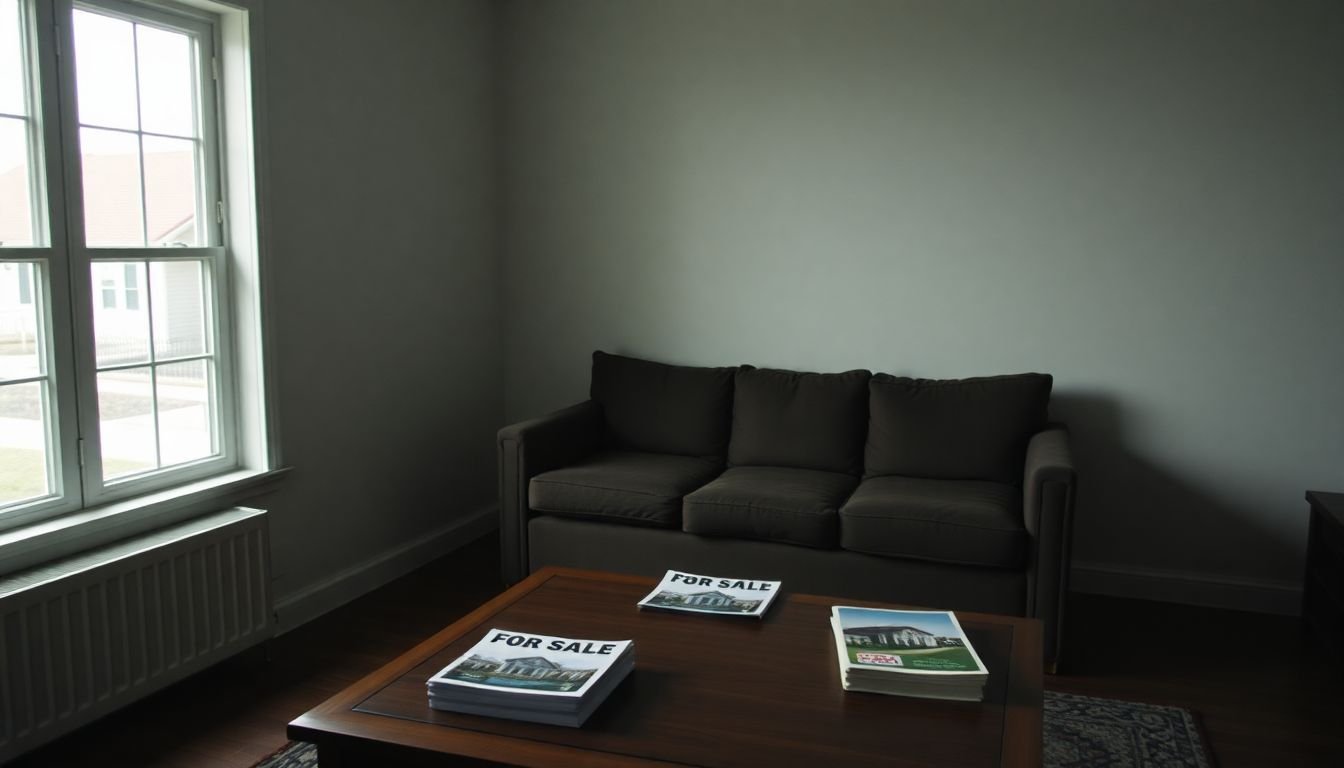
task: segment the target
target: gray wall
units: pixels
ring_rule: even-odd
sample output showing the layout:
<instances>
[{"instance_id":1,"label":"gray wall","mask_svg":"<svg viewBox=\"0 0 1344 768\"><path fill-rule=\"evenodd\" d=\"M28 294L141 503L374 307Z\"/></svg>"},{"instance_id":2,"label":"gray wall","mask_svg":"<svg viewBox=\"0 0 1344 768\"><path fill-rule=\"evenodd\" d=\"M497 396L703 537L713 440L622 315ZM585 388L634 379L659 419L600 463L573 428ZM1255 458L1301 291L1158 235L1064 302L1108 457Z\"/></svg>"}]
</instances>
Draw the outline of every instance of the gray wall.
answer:
<instances>
[{"instance_id":1,"label":"gray wall","mask_svg":"<svg viewBox=\"0 0 1344 768\"><path fill-rule=\"evenodd\" d=\"M271 510L276 595L282 599L427 534L494 501L493 434L503 414L496 241L493 13L485 0L311 1L266 3L264 10L271 197L269 201L272 353L284 463L295 468L280 491L253 503Z\"/></svg>"},{"instance_id":2,"label":"gray wall","mask_svg":"<svg viewBox=\"0 0 1344 768\"><path fill-rule=\"evenodd\" d=\"M680 363L761 365L828 371L862 367L934 378L1039 370L1056 375L1055 413L1073 426L1083 485L1077 520L1077 559L1132 574L1151 570L1278 588L1300 579L1307 488L1344 488L1344 358L1340 305L1344 278L1344 10L1338 3L1133 0L1102 2L652 0L517 1L506 9L504 271L506 416L512 421L584 398L594 347Z\"/></svg>"}]
</instances>

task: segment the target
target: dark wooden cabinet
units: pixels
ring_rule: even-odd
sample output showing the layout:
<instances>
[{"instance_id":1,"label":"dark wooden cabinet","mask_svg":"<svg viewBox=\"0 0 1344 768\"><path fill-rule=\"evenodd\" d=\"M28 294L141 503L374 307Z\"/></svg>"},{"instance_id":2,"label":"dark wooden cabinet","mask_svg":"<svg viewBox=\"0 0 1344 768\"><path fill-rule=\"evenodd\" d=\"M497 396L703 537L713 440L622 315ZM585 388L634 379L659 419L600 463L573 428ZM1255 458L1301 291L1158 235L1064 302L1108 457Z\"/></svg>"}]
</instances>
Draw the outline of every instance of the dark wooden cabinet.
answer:
<instances>
[{"instance_id":1,"label":"dark wooden cabinet","mask_svg":"<svg viewBox=\"0 0 1344 768\"><path fill-rule=\"evenodd\" d=\"M1303 596L1303 620L1309 632L1331 647L1344 652L1344 493L1308 491L1305 496L1310 505L1310 519Z\"/></svg>"}]
</instances>

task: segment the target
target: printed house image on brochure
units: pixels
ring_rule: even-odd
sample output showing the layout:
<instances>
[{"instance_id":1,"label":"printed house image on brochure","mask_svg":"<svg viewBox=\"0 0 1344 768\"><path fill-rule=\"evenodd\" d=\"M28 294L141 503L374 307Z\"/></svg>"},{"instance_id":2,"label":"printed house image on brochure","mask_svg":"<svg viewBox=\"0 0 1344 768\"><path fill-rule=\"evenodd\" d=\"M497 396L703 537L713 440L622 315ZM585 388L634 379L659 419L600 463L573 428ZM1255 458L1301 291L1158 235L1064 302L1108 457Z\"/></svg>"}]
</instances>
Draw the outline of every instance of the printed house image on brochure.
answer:
<instances>
[{"instance_id":1,"label":"printed house image on brochure","mask_svg":"<svg viewBox=\"0 0 1344 768\"><path fill-rule=\"evenodd\" d=\"M706 576L669 570L652 592L639 602L639 607L665 610L761 617L779 590L780 582Z\"/></svg>"},{"instance_id":2,"label":"printed house image on brochure","mask_svg":"<svg viewBox=\"0 0 1344 768\"><path fill-rule=\"evenodd\" d=\"M444 672L443 676L450 679L488 684L558 691L568 691L578 689L596 672L596 668L584 669L568 669L540 656L500 660L473 654Z\"/></svg>"},{"instance_id":3,"label":"printed house image on brochure","mask_svg":"<svg viewBox=\"0 0 1344 768\"><path fill-rule=\"evenodd\" d=\"M480 642L429 680L430 685L455 685L478 689L567 696L578 696L622 655L631 641L580 640L491 629Z\"/></svg>"},{"instance_id":4,"label":"printed house image on brochure","mask_svg":"<svg viewBox=\"0 0 1344 768\"><path fill-rule=\"evenodd\" d=\"M905 611L837 606L833 608L834 620L843 639L849 662L855 666L916 672L985 673L985 668L953 614L945 612Z\"/></svg>"}]
</instances>

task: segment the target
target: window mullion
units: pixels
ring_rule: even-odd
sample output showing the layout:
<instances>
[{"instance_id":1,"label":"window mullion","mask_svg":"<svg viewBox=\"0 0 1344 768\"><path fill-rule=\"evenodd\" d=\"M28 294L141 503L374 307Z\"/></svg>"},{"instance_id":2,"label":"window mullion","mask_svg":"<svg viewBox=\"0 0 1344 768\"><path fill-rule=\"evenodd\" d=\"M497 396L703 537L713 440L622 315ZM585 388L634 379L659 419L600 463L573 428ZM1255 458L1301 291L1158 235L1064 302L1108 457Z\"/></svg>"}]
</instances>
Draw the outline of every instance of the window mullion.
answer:
<instances>
[{"instance_id":1,"label":"window mullion","mask_svg":"<svg viewBox=\"0 0 1344 768\"><path fill-rule=\"evenodd\" d=\"M149 235L147 190L147 180L145 172L145 152L143 128L139 46L139 26L132 23L132 46L131 55L135 100L135 109L140 201L141 225L141 235L142 243L147 246Z\"/></svg>"},{"instance_id":2,"label":"window mullion","mask_svg":"<svg viewBox=\"0 0 1344 768\"><path fill-rule=\"evenodd\" d=\"M223 248L195 246L176 247L154 246L141 248L93 248L85 249L90 261L115 261L120 262L138 260L145 260L162 262L179 261L203 261L223 258Z\"/></svg>"},{"instance_id":3,"label":"window mullion","mask_svg":"<svg viewBox=\"0 0 1344 768\"><path fill-rule=\"evenodd\" d=\"M60 56L57 77L51 80L59 94L60 130L64 189L64 219L63 234L68 246L68 316L70 320L71 356L74 362L74 382L77 423L76 445L72 451L79 466L81 504L87 505L96 499L100 487L102 459L99 447L101 441L98 420L96 359L94 350L93 303L95 295L85 234L85 212L83 190L83 168L76 96L76 60L74 40L73 3L68 0L55 0L53 4Z\"/></svg>"},{"instance_id":4,"label":"window mullion","mask_svg":"<svg viewBox=\"0 0 1344 768\"><path fill-rule=\"evenodd\" d=\"M6 378L0 381L0 386L7 386L37 383L46 383L50 377L47 373L41 373L37 375L28 377Z\"/></svg>"},{"instance_id":5,"label":"window mullion","mask_svg":"<svg viewBox=\"0 0 1344 768\"><path fill-rule=\"evenodd\" d=\"M157 353L155 324L155 298L153 290L153 280L150 274L150 263L146 260L144 284L145 309L148 319L147 329L148 341L147 348L150 370L151 412L152 417L155 461L155 468L163 467L162 446L162 433L160 421L158 376L160 370L156 363Z\"/></svg>"},{"instance_id":6,"label":"window mullion","mask_svg":"<svg viewBox=\"0 0 1344 768\"><path fill-rule=\"evenodd\" d=\"M41 106L38 102L36 88L30 87L26 95L28 106L29 117L24 118L26 135L30 137L28 157L28 165L32 172L32 179L29 186L32 235L31 242L36 245L46 245L51 242L50 225L46 195L48 187L44 170L44 154L38 129L42 122L30 116L40 114ZM28 61L34 60L29 56Z\"/></svg>"},{"instance_id":7,"label":"window mullion","mask_svg":"<svg viewBox=\"0 0 1344 768\"><path fill-rule=\"evenodd\" d=\"M166 358L156 358L154 365L162 366L183 363L202 361L211 361L215 359L213 352L206 352L200 354ZM100 367L100 373L133 370L146 367L146 363L142 362L133 363L108 365Z\"/></svg>"}]
</instances>

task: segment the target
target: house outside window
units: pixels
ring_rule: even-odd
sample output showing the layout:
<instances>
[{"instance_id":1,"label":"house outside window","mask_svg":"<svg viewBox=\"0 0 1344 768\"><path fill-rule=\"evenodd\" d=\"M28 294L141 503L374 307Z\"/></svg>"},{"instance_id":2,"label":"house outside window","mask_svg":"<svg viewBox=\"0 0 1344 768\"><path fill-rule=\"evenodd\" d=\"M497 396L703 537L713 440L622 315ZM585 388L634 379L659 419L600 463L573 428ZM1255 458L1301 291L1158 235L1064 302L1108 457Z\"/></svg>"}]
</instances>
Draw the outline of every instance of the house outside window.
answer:
<instances>
[{"instance_id":1,"label":"house outside window","mask_svg":"<svg viewBox=\"0 0 1344 768\"><path fill-rule=\"evenodd\" d=\"M235 270L256 271L255 214L245 206L235 222L228 217L230 201L256 202L249 165L236 162L226 174L227 157L251 156L250 117L225 123L229 106L248 113L245 82L226 91L227 73L247 73L246 12L200 0L182 4L115 0L0 0L0 529L232 472L245 465L268 466L254 445L265 442L262 411L239 412L240 388L259 386L260 342L240 350L235 314L254 315L260 296L229 291ZM243 384L240 369L254 373ZM246 457L241 441L254 446Z\"/></svg>"},{"instance_id":2,"label":"house outside window","mask_svg":"<svg viewBox=\"0 0 1344 768\"><path fill-rule=\"evenodd\" d=\"M17 265L18 279L18 301L20 305L27 305L32 304L32 268L30 264L22 263Z\"/></svg>"}]
</instances>

